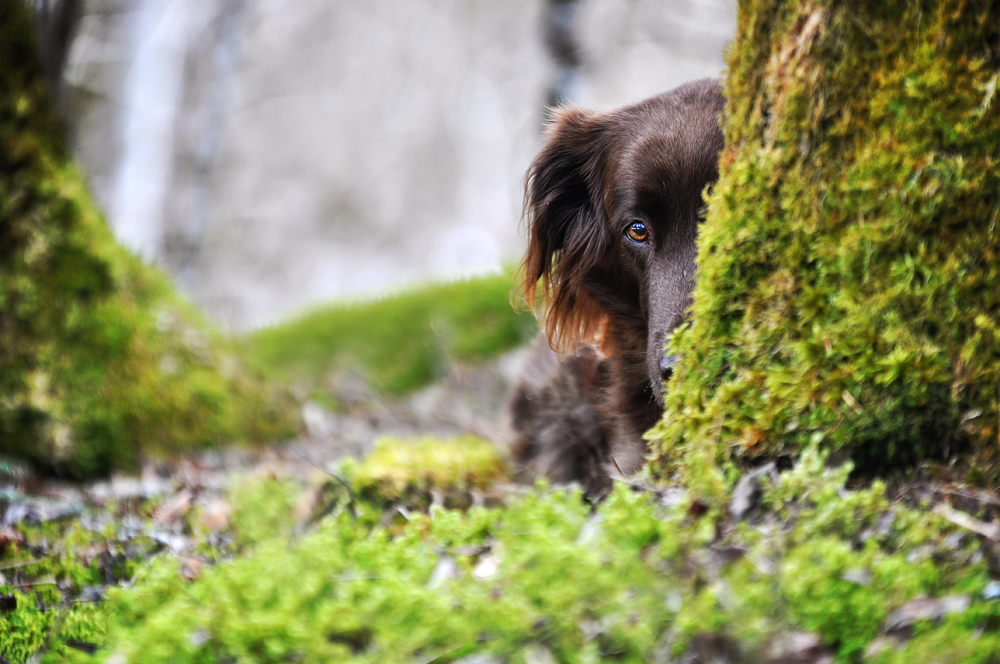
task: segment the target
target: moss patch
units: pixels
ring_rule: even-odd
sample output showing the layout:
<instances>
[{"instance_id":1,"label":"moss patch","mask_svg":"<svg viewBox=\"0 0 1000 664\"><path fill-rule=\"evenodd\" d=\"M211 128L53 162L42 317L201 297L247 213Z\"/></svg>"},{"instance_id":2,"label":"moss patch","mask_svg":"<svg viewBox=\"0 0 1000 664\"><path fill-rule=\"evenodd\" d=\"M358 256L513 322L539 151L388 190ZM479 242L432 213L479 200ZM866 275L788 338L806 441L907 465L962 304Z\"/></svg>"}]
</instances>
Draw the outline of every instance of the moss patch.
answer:
<instances>
[{"instance_id":1,"label":"moss patch","mask_svg":"<svg viewBox=\"0 0 1000 664\"><path fill-rule=\"evenodd\" d=\"M621 483L596 509L576 491L539 486L510 494L504 507L428 508L426 496L408 488L428 485L427 472L406 459L473 471L433 471L441 483L457 480L487 490L496 470L476 441L425 441L408 458L393 441L343 476L354 490L318 488L313 514L303 509L311 490L296 482L272 478L242 481L228 493L233 515L224 531L204 532L196 509L178 525L196 548L175 555L158 540L164 511L177 501L111 504L79 521L71 517L35 526L19 525L0 560L0 594L17 597L17 610L0 614L0 657L18 664L39 653L43 662L122 662L455 661L470 655L493 656L500 661L641 662L681 659L776 662L789 635L805 632L840 662L991 662L1000 648L1000 606L989 568L997 550L928 509L905 487L890 493L883 483L849 489L850 466L832 467L819 449L809 448L795 466L764 486L761 502L746 521L736 523L671 491L637 491ZM408 492L378 493L386 476ZM107 592L107 603L83 603L96 588ZM913 606L952 607L934 612L913 612ZM379 478L371 492L365 489L365 477ZM441 460L444 451L462 459Z\"/></svg>"},{"instance_id":2,"label":"moss patch","mask_svg":"<svg viewBox=\"0 0 1000 664\"><path fill-rule=\"evenodd\" d=\"M5 526L0 533L0 593L3 597L4 610L0 614L0 657L11 663L26 662L37 653L43 662L74 662L83 659L106 641L107 613L101 602L105 585L129 580L143 563L163 546L147 535L128 536L118 529L119 523L106 522L102 527L94 521L86 528L76 514L34 525L25 522L12 526ZM142 517L124 504L108 508L126 518Z\"/></svg>"},{"instance_id":3,"label":"moss patch","mask_svg":"<svg viewBox=\"0 0 1000 664\"><path fill-rule=\"evenodd\" d=\"M0 451L26 458L48 471L80 477L107 472L110 468L134 466L142 453L179 451L243 440L274 440L294 431L287 400L239 364L231 349L175 294L163 275L144 265L115 242L71 161L52 111L23 2L1 0L0 5L0 59L4 84L0 97L0 411Z\"/></svg>"},{"instance_id":4,"label":"moss patch","mask_svg":"<svg viewBox=\"0 0 1000 664\"><path fill-rule=\"evenodd\" d=\"M558 662L618 661L641 662L721 648L745 661L766 661L784 634L807 629L840 661L895 661L905 651L923 662L931 655L918 649L931 643L957 661L985 662L1000 649L1000 603L982 596L991 577L977 543L940 517L889 501L883 484L852 492L843 485L850 468L828 469L820 452L810 452L765 493L766 510L752 523L731 524L708 515L695 518L684 506L664 507L659 495L619 487L596 511L576 492L539 487L501 509L473 508L465 511L436 508L388 522L380 502L343 500L305 536L288 541L285 526L276 525L243 556L214 566L193 582L182 580L175 563L163 558L132 590L113 592L106 651L125 661L160 662L244 661L267 662L304 661L378 662L387 660L454 661L471 654L494 655L507 662L548 655ZM962 608L947 615L916 620L896 646L883 651L871 646L888 629L887 618L914 599L962 596Z\"/></svg>"},{"instance_id":5,"label":"moss patch","mask_svg":"<svg viewBox=\"0 0 1000 664\"><path fill-rule=\"evenodd\" d=\"M446 440L427 437L417 440L384 438L376 442L375 450L358 465L349 465L345 474L360 494L369 500L389 504L401 501L411 504L429 504L433 493L450 504L460 503L467 497L470 490L481 490L501 480L508 479L506 463L493 444L470 435Z\"/></svg>"},{"instance_id":6,"label":"moss patch","mask_svg":"<svg viewBox=\"0 0 1000 664\"><path fill-rule=\"evenodd\" d=\"M659 463L680 470L706 494L718 496L725 478L715 466L720 461L795 453L815 441L831 449L847 448L860 468L869 472L937 456L971 441L977 447L986 479L995 480L1000 368L1000 235L996 231L1000 210L1000 99L995 95L1000 67L1000 4L954 0L908 3L779 2L752 0L740 4L738 34L730 49L725 149L721 158L721 173L699 241L699 275L694 297L692 326L677 333L670 344L683 358L668 388L667 412L653 439Z\"/></svg>"},{"instance_id":7,"label":"moss patch","mask_svg":"<svg viewBox=\"0 0 1000 664\"><path fill-rule=\"evenodd\" d=\"M331 372L347 368L359 371L379 390L397 393L416 389L443 375L450 361L472 362L486 360L526 342L537 334L538 328L534 317L511 306L513 279L510 272L414 289L374 302L333 305L317 309L296 320L255 332L246 338L245 345L248 354L259 368L269 375L318 387Z\"/></svg>"}]
</instances>

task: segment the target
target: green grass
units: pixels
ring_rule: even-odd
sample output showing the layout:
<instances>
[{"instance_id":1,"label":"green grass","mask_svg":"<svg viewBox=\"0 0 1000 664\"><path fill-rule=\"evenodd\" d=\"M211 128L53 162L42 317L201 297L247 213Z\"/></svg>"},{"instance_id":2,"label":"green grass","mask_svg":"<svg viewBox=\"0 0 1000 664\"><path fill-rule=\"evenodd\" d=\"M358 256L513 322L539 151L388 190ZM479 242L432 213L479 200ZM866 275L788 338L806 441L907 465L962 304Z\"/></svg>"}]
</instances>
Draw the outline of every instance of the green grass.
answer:
<instances>
[{"instance_id":1,"label":"green grass","mask_svg":"<svg viewBox=\"0 0 1000 664\"><path fill-rule=\"evenodd\" d=\"M511 306L513 275L505 273L422 287L372 302L327 305L309 312L297 319L252 333L243 342L249 359L266 374L280 379L316 384L334 371L348 369L359 370L376 389L391 393L404 393L425 385L443 374L451 361L472 362L488 360L529 340L538 332L537 323L531 314Z\"/></svg>"}]
</instances>

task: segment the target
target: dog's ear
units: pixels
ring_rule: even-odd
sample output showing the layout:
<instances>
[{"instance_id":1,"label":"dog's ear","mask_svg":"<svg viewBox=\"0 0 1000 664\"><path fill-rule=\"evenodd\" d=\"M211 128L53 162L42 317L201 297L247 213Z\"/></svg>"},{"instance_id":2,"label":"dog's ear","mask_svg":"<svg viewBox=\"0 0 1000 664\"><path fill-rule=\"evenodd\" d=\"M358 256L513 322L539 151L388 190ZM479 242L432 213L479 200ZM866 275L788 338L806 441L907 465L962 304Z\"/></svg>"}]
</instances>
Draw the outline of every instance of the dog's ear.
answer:
<instances>
[{"instance_id":1,"label":"dog's ear","mask_svg":"<svg viewBox=\"0 0 1000 664\"><path fill-rule=\"evenodd\" d=\"M530 305L540 307L544 318L544 327L550 344L555 350L570 351L579 343L600 343L599 337L606 315L587 285L610 263L612 243L607 226L603 202L603 186L609 147L608 124L603 115L575 108L557 110L547 130L547 142L528 170L525 198L528 246L522 266L524 296Z\"/></svg>"}]
</instances>

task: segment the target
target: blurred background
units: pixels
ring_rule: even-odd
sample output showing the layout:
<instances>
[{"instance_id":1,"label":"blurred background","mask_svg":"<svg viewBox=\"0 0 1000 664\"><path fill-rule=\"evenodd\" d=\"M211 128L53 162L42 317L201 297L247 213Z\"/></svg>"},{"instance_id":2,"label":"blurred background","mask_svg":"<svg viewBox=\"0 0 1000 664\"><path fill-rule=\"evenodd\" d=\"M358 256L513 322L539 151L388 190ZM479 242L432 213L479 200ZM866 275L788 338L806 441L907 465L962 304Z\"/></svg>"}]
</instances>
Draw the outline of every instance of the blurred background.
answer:
<instances>
[{"instance_id":1,"label":"blurred background","mask_svg":"<svg viewBox=\"0 0 1000 664\"><path fill-rule=\"evenodd\" d=\"M722 74L724 47L735 31L735 0L146 0L30 0L46 67L78 161L120 241L170 273L183 292L224 328L236 333L266 325L325 299L376 296L408 282L446 279L494 271L517 260L521 252L520 218L523 175L540 142L547 106L568 101L600 109L638 100L692 79Z\"/></svg>"}]
</instances>

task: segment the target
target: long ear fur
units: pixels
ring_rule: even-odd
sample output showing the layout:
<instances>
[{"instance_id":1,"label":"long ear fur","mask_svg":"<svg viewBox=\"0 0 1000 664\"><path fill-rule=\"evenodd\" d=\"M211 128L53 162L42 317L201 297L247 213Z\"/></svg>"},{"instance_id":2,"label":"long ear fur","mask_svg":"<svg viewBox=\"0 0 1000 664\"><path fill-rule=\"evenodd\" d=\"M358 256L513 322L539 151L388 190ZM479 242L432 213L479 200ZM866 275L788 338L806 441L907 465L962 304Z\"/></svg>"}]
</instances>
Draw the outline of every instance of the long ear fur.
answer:
<instances>
[{"instance_id":1,"label":"long ear fur","mask_svg":"<svg viewBox=\"0 0 1000 664\"><path fill-rule=\"evenodd\" d=\"M526 181L525 212L527 223L528 247L522 266L524 296L529 305L539 307L550 346L557 351L571 351L580 343L600 343L600 333L607 316L586 285L599 271L610 263L612 243L606 227L602 192L607 156L606 124L601 115L576 108L556 110L547 132L547 142L530 167Z\"/></svg>"}]
</instances>

